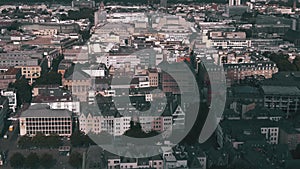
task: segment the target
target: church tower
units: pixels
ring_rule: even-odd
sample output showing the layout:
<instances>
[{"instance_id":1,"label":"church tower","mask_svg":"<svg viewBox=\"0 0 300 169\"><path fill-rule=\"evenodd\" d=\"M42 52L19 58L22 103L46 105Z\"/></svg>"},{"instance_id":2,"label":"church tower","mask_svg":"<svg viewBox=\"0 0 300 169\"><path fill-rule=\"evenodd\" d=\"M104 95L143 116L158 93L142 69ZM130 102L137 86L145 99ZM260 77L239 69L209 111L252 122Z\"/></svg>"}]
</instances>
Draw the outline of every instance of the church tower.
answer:
<instances>
[{"instance_id":1,"label":"church tower","mask_svg":"<svg viewBox=\"0 0 300 169\"><path fill-rule=\"evenodd\" d=\"M103 0L100 4L100 6L98 10L94 13L94 20L95 26L96 28L98 24L102 24L106 22L106 18L107 12L105 10L105 6L103 2Z\"/></svg>"}]
</instances>

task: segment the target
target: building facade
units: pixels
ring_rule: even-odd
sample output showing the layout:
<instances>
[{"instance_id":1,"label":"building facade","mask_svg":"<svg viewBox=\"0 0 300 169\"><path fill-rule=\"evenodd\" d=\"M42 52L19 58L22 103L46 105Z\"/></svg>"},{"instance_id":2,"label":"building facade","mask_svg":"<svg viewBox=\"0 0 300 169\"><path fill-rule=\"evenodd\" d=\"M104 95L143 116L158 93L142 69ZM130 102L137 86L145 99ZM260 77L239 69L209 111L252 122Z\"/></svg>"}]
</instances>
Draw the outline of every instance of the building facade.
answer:
<instances>
[{"instance_id":1,"label":"building facade","mask_svg":"<svg viewBox=\"0 0 300 169\"><path fill-rule=\"evenodd\" d=\"M20 131L20 135L22 136L26 135L30 136L34 136L38 133L41 133L47 136L52 134L56 134L60 136L67 136L67 137L71 136L72 132L72 114L70 111L66 110L51 110L50 107L43 105L34 105L22 113L19 119Z\"/></svg>"}]
</instances>

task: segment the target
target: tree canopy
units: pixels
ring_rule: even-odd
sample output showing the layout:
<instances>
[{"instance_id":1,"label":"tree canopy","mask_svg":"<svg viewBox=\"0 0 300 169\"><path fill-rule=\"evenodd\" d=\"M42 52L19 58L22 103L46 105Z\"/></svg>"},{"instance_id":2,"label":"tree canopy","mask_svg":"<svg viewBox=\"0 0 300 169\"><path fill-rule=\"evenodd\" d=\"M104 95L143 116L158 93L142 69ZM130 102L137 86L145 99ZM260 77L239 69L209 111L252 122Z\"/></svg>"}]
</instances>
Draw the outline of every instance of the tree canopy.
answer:
<instances>
[{"instance_id":1,"label":"tree canopy","mask_svg":"<svg viewBox=\"0 0 300 169\"><path fill-rule=\"evenodd\" d=\"M11 156L10 161L10 163L11 167L16 168L22 168L24 166L25 158L21 153L15 153Z\"/></svg>"},{"instance_id":2,"label":"tree canopy","mask_svg":"<svg viewBox=\"0 0 300 169\"><path fill-rule=\"evenodd\" d=\"M55 164L56 162L54 158L53 160L53 156L49 154L45 153L40 157L40 165L46 169L48 169L52 168Z\"/></svg>"},{"instance_id":3,"label":"tree canopy","mask_svg":"<svg viewBox=\"0 0 300 169\"><path fill-rule=\"evenodd\" d=\"M26 157L25 162L24 164L26 168L33 169L35 169L39 167L40 163L38 155L35 153L31 153Z\"/></svg>"},{"instance_id":4,"label":"tree canopy","mask_svg":"<svg viewBox=\"0 0 300 169\"><path fill-rule=\"evenodd\" d=\"M68 161L71 166L78 169L79 168L81 167L82 163L82 156L79 152L73 151L75 152L72 152L69 158L69 161Z\"/></svg>"}]
</instances>

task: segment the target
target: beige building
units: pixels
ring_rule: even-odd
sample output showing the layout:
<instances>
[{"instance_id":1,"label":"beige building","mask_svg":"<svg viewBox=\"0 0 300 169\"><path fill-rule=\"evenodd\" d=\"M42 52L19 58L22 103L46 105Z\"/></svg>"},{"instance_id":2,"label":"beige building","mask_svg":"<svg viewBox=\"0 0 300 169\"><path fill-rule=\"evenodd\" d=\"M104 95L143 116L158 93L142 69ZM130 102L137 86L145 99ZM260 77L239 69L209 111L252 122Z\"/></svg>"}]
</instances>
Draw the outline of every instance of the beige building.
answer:
<instances>
[{"instance_id":1,"label":"beige building","mask_svg":"<svg viewBox=\"0 0 300 169\"><path fill-rule=\"evenodd\" d=\"M54 35L58 34L58 30L56 29L41 29L39 30L32 30L32 32L34 35L41 36L45 36L52 37Z\"/></svg>"},{"instance_id":2,"label":"beige building","mask_svg":"<svg viewBox=\"0 0 300 169\"><path fill-rule=\"evenodd\" d=\"M16 68L20 68L21 70L21 74L23 77L24 75L26 79L29 80L29 84L32 84L35 80L41 76L41 67L39 66L27 66L23 65L25 66L16 66Z\"/></svg>"},{"instance_id":3,"label":"beige building","mask_svg":"<svg viewBox=\"0 0 300 169\"><path fill-rule=\"evenodd\" d=\"M148 69L148 73L147 71L148 75L150 84L150 87L157 87L158 85L158 80L159 78L157 69Z\"/></svg>"},{"instance_id":4,"label":"beige building","mask_svg":"<svg viewBox=\"0 0 300 169\"><path fill-rule=\"evenodd\" d=\"M81 102L86 102L88 97L88 92L92 82L91 77L86 73L82 71L74 71L73 74L65 78L62 83L67 89L71 91L73 95L77 97Z\"/></svg>"}]
</instances>

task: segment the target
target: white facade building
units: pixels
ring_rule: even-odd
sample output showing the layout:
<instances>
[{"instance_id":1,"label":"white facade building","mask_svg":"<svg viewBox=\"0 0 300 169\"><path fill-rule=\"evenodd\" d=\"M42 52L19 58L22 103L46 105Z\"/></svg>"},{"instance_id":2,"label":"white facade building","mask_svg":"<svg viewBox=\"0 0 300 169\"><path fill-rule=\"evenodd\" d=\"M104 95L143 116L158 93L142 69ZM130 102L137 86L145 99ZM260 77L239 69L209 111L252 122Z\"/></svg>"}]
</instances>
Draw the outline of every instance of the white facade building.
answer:
<instances>
[{"instance_id":1,"label":"white facade building","mask_svg":"<svg viewBox=\"0 0 300 169\"><path fill-rule=\"evenodd\" d=\"M19 119L20 131L20 135L22 136L26 135L31 136L37 135L35 134L40 133L47 135L56 134L60 136L71 136L72 132L72 114L70 111L66 110L51 110L48 106L42 105L34 105L22 113Z\"/></svg>"},{"instance_id":2,"label":"white facade building","mask_svg":"<svg viewBox=\"0 0 300 169\"><path fill-rule=\"evenodd\" d=\"M17 102L16 91L11 89L5 89L7 90L2 90L1 92L1 96L4 96L8 98L9 103L9 107L14 113L16 110L17 106Z\"/></svg>"},{"instance_id":3,"label":"white facade building","mask_svg":"<svg viewBox=\"0 0 300 169\"><path fill-rule=\"evenodd\" d=\"M131 117L122 117L106 116L102 116L100 112L98 113L88 113L87 115L83 113L79 116L79 129L85 133L91 133L98 134L102 132L106 132L114 136L119 136L124 134L130 127L130 123Z\"/></svg>"},{"instance_id":4,"label":"white facade building","mask_svg":"<svg viewBox=\"0 0 300 169\"><path fill-rule=\"evenodd\" d=\"M261 134L265 135L266 137L267 142L270 144L278 144L279 140L279 127L261 127Z\"/></svg>"}]
</instances>

